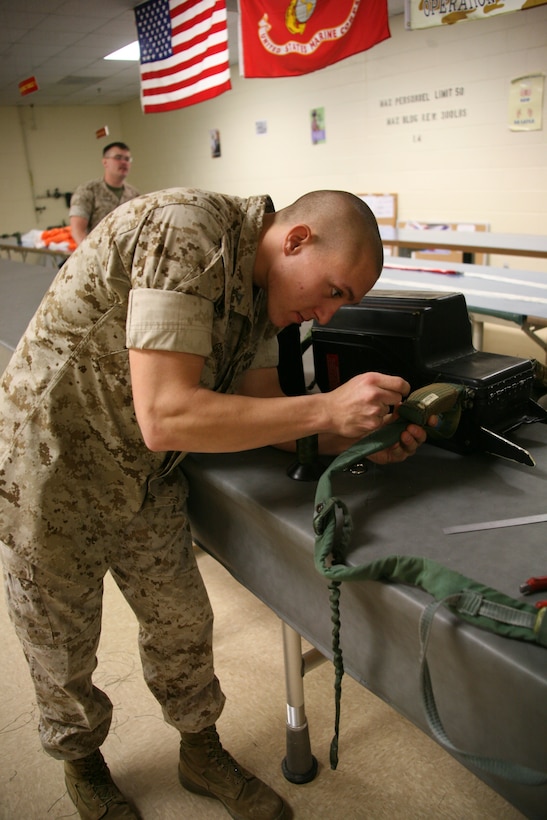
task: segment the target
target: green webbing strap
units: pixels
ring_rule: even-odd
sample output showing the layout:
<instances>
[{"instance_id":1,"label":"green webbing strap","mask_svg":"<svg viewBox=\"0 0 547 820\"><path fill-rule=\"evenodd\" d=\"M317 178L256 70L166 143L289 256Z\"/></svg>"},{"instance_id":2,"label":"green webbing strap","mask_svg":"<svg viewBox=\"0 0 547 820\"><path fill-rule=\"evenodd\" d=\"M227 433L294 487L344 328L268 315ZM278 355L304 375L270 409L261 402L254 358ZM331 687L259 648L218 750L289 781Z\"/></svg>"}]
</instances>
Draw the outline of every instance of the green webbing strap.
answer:
<instances>
[{"instance_id":1,"label":"green webbing strap","mask_svg":"<svg viewBox=\"0 0 547 820\"><path fill-rule=\"evenodd\" d=\"M409 421L425 426L430 415L439 415L439 423L435 429L437 435L453 435L458 423L465 391L461 386L442 383L428 386L412 393L399 409L400 419L366 437L336 458L320 477L316 490L314 525L316 536L314 559L317 570L330 580L329 588L333 627L333 650L335 674L335 732L331 746L331 768L337 768L341 683L344 672L340 636L339 596L341 582L345 580L377 580L396 581L422 588L436 599L425 611L421 619L420 634L422 645L421 670L421 690L428 723L436 740L450 751L456 752L477 766L513 781L530 785L547 783L547 775L512 763L475 756L456 749L446 735L437 711L426 659L427 644L434 614L444 604L466 621L505 636L535 642L547 648L547 608L537 609L532 605L509 597L498 591L480 584L427 558L412 556L394 555L359 566L349 566L343 563L351 538L353 526L347 505L332 493L331 481L332 475L397 442Z\"/></svg>"},{"instance_id":2,"label":"green webbing strap","mask_svg":"<svg viewBox=\"0 0 547 820\"><path fill-rule=\"evenodd\" d=\"M547 775L517 764L498 759L474 755L455 746L446 734L436 706L430 674L426 658L427 647L434 616L440 605L457 606L459 596L454 596L454 601L449 597L439 602L432 602L425 610L420 621L420 640L421 646L420 669L420 680L422 697L428 724L434 738L447 750L458 755L468 763L492 774L525 785L541 785L547 782Z\"/></svg>"}]
</instances>

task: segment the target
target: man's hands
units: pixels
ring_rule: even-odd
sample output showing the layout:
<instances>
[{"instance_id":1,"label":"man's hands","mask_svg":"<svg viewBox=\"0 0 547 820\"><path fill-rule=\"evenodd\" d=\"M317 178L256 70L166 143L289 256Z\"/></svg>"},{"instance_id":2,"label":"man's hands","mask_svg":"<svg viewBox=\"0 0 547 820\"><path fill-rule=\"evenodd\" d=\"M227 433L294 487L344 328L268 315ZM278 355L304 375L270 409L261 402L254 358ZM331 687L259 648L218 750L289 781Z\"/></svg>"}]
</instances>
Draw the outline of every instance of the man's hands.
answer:
<instances>
[{"instance_id":1,"label":"man's hands","mask_svg":"<svg viewBox=\"0 0 547 820\"><path fill-rule=\"evenodd\" d=\"M398 442L390 447L369 456L368 459L373 462L382 465L401 462L405 460L416 453L417 449L424 443L427 437L425 430L419 426L414 424L410 424L402 433Z\"/></svg>"},{"instance_id":2,"label":"man's hands","mask_svg":"<svg viewBox=\"0 0 547 820\"><path fill-rule=\"evenodd\" d=\"M340 436L320 436L320 450L325 453L334 454L339 453L363 437L398 419L398 407L410 391L410 385L403 379L382 374L369 372L355 377L328 395L334 403L334 414L342 413ZM372 462L379 464L386 464L402 462L414 454L427 438L425 430L417 424L409 424L401 435L399 442L369 457ZM436 418L432 416L429 422L432 426L436 423Z\"/></svg>"},{"instance_id":3,"label":"man's hands","mask_svg":"<svg viewBox=\"0 0 547 820\"><path fill-rule=\"evenodd\" d=\"M330 417L333 432L347 438L360 438L367 434L376 430L396 417L396 412L403 399L410 391L410 385L403 378L370 372L355 377L329 393L323 394L327 404L327 411Z\"/></svg>"}]
</instances>

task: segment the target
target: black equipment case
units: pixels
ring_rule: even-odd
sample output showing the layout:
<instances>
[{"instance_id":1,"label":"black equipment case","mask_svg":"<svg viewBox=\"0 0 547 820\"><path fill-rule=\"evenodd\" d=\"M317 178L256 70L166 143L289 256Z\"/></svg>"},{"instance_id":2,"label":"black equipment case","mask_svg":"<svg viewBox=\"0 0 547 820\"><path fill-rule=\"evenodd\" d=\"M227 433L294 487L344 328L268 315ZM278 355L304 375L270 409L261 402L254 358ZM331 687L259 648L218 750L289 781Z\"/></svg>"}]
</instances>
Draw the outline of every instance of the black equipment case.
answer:
<instances>
[{"instance_id":1,"label":"black equipment case","mask_svg":"<svg viewBox=\"0 0 547 820\"><path fill-rule=\"evenodd\" d=\"M464 296L460 293L380 291L369 293L358 305L342 307L327 325L313 324L312 341L316 383L322 392L331 390L358 374L373 371L402 376L414 390L429 383L443 381L466 385L466 397L458 433L451 439L433 442L460 453L483 450L523 462L521 449L505 438L505 434L524 423L547 420L547 412L533 400L535 364L533 360L477 351L473 346L471 325Z\"/></svg>"}]
</instances>

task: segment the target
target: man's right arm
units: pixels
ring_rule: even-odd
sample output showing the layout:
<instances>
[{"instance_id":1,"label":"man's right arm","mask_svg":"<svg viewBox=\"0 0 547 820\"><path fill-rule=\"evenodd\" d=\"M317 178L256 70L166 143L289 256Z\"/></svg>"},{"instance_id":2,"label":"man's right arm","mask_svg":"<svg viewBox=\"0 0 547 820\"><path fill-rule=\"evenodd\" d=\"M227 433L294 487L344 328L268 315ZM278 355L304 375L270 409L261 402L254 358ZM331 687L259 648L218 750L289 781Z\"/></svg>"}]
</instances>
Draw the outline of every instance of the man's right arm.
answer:
<instances>
[{"instance_id":1,"label":"man's right arm","mask_svg":"<svg viewBox=\"0 0 547 820\"><path fill-rule=\"evenodd\" d=\"M78 186L72 195L70 203L69 218L72 237L78 246L88 234L90 221L95 205L94 192L93 183L86 183Z\"/></svg>"},{"instance_id":2,"label":"man's right arm","mask_svg":"<svg viewBox=\"0 0 547 820\"><path fill-rule=\"evenodd\" d=\"M80 216L70 216L70 227L72 236L77 245L79 245L87 235L88 219Z\"/></svg>"},{"instance_id":3,"label":"man's right arm","mask_svg":"<svg viewBox=\"0 0 547 820\"><path fill-rule=\"evenodd\" d=\"M358 376L331 393L286 397L274 391L272 377L267 378L253 371L240 386L240 394L216 393L201 386L200 379L204 358L193 354L149 349L129 349L133 397L137 419L147 446L154 451L178 450L186 452L231 452L284 443L315 433L328 433L348 439L358 438L384 425L391 405L398 405L409 390L409 385L401 378L370 373Z\"/></svg>"}]
</instances>

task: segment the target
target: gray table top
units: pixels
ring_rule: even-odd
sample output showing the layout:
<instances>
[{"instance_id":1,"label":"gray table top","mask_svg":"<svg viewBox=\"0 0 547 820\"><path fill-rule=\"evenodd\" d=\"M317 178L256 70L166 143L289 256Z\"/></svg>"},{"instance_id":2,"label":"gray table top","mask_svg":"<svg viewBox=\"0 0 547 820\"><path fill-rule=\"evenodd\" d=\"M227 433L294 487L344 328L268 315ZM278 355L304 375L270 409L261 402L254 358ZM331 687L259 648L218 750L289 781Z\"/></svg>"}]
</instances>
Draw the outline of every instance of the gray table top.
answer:
<instances>
[{"instance_id":1,"label":"gray table top","mask_svg":"<svg viewBox=\"0 0 547 820\"><path fill-rule=\"evenodd\" d=\"M423 446L417 455L401 464L382 467L369 463L366 474L359 477L348 474L336 475L332 490L349 505L355 528L347 563L357 564L394 554L420 555L431 558L461 573L514 597L519 597L519 585L530 576L547 574L547 522L451 534L444 531L455 526L547 514L547 425L537 423L523 426L508 436L530 451L537 464L533 468L483 453L462 456L429 444ZM196 463L202 476L228 493L243 494L249 505L262 510L265 517L276 520L286 536L311 555L314 547L312 521L315 483L294 481L285 474L292 457L271 447L260 450L233 454L193 455L189 460Z\"/></svg>"},{"instance_id":2,"label":"gray table top","mask_svg":"<svg viewBox=\"0 0 547 820\"><path fill-rule=\"evenodd\" d=\"M381 230L385 244L414 249L435 248L441 249L460 250L465 252L490 253L547 258L547 236L528 234L496 233L488 231L471 231L441 230L429 229L419 230L407 228L388 228L384 226Z\"/></svg>"},{"instance_id":3,"label":"gray table top","mask_svg":"<svg viewBox=\"0 0 547 820\"><path fill-rule=\"evenodd\" d=\"M536 422L511 435L535 457L537 467L531 468L481 453L463 456L426 444L406 463L382 468L371 464L364 476L336 475L332 490L348 504L355 530L346 561L354 565L395 554L425 556L514 598L520 598L519 587L528 577L547 574L546 522L447 535L446 527L536 515L547 512L547 427ZM190 512L194 535L234 576L323 653L330 657L332 628L326 580L314 568L313 516L315 483L295 482L285 474L292 457L271 448L242 453L188 456L182 466L190 481ZM547 650L535 644L512 640L462 622L441 606L430 641L429 660L438 705L449 737L462 749L514 761L547 772L545 729L547 725ZM418 588L401 584L366 581L341 585L342 643L346 671L427 732L418 683L419 656L418 623L430 596ZM526 788L472 769L530 817L542 818L547 798L547 786ZM543 592L527 597L531 603L545 596Z\"/></svg>"},{"instance_id":4,"label":"gray table top","mask_svg":"<svg viewBox=\"0 0 547 820\"><path fill-rule=\"evenodd\" d=\"M3 259L0 259L0 342L11 350L15 349L25 329L57 272L54 268Z\"/></svg>"},{"instance_id":5,"label":"gray table top","mask_svg":"<svg viewBox=\"0 0 547 820\"><path fill-rule=\"evenodd\" d=\"M442 260L428 261L386 256L383 271L373 291L383 290L398 291L424 290L442 292L460 292L464 294L469 310L502 317L521 325L527 317L536 317L547 323L547 272L506 269L491 266L456 263L443 264Z\"/></svg>"}]
</instances>

